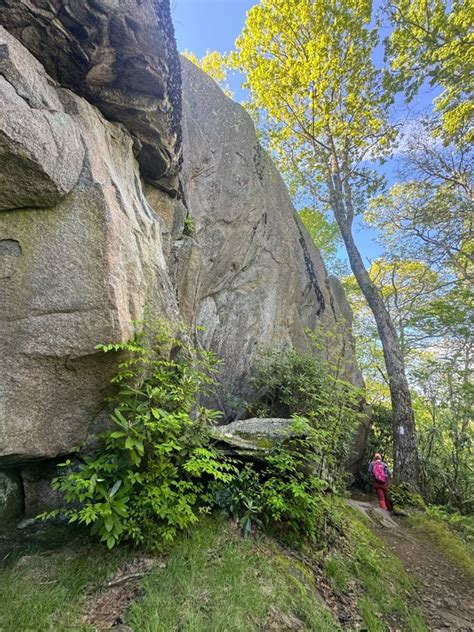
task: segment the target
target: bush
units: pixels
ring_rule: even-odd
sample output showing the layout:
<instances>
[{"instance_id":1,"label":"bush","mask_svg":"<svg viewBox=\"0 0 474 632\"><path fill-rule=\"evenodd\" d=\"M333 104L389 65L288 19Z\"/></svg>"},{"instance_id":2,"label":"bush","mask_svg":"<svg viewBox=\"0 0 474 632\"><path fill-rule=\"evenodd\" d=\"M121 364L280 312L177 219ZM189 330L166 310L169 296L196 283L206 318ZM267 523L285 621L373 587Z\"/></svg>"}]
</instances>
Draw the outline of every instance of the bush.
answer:
<instances>
[{"instance_id":1,"label":"bush","mask_svg":"<svg viewBox=\"0 0 474 632\"><path fill-rule=\"evenodd\" d=\"M269 417L285 417L300 416L306 418L313 433L318 433L314 440L321 456L320 463L320 474L331 480L336 487L343 488L345 467L355 431L361 422L362 391L344 379L340 355L324 353L322 335L308 333L312 342L313 351L319 355L305 355L293 350L283 352L275 350L268 351L262 355L257 363L251 384L255 392L256 402L249 407L251 413ZM329 340L341 354L339 338L335 333ZM331 334L325 332L323 342Z\"/></svg>"},{"instance_id":2,"label":"bush","mask_svg":"<svg viewBox=\"0 0 474 632\"><path fill-rule=\"evenodd\" d=\"M303 355L294 350L284 352L271 350L263 354L258 362L251 382L256 394L256 402L250 407L251 413L263 416L293 416L294 422L287 438L269 450L264 463L257 471L248 465L230 485L214 485L216 504L228 514L241 521L244 532L248 532L252 524L264 525L269 530L293 541L307 539L316 541L324 529L326 541L330 541L329 532L340 528L340 518L332 509L328 493L343 490L345 483L345 468L354 431L360 422L361 392L341 377L342 370L340 354L322 353L319 335L309 334L314 347L321 353L317 355Z\"/></svg>"},{"instance_id":3,"label":"bush","mask_svg":"<svg viewBox=\"0 0 474 632\"><path fill-rule=\"evenodd\" d=\"M329 482L317 475L322 456L318 439L318 433L305 418L296 417L288 438L268 451L264 464L257 470L254 465L247 464L236 478L229 485L217 483L213 487L215 503L225 514L238 520L241 524L244 535L248 534L254 525L293 543L305 540L316 542L324 530L325 537L324 545L329 543L329 531L338 531L341 525L337 512L333 512L328 496Z\"/></svg>"},{"instance_id":4,"label":"bush","mask_svg":"<svg viewBox=\"0 0 474 632\"><path fill-rule=\"evenodd\" d=\"M121 353L125 356L120 363L118 372L112 380L117 392L111 399L113 410L111 417L114 428L103 435L103 447L100 454L86 458L77 471L66 473L53 481L53 487L61 491L73 507L56 510L43 518L64 514L71 524L75 522L91 525L93 534L97 535L111 548L124 539L156 548L172 541L178 531L196 522L200 513L209 509L206 491L210 481L231 482L236 466L212 445L208 428L221 414L198 405L198 394L213 382L212 374L216 363L212 354L192 348L184 332L161 320L151 324L137 323L137 332L130 342L97 346L105 353Z\"/></svg>"},{"instance_id":5,"label":"bush","mask_svg":"<svg viewBox=\"0 0 474 632\"><path fill-rule=\"evenodd\" d=\"M424 500L420 494L413 490L409 484L401 482L403 483L393 483L390 487L390 495L393 503L396 507L403 508L410 508L422 511L426 511L426 505Z\"/></svg>"}]
</instances>

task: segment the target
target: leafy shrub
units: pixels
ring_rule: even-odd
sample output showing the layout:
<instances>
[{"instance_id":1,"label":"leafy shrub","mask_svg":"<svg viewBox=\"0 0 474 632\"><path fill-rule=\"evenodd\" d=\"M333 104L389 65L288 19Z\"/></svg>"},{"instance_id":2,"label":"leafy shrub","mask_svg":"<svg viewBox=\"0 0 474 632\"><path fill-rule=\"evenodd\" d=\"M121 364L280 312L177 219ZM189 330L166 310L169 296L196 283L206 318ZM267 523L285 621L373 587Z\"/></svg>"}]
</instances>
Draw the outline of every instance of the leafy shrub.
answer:
<instances>
[{"instance_id":1,"label":"leafy shrub","mask_svg":"<svg viewBox=\"0 0 474 632\"><path fill-rule=\"evenodd\" d=\"M286 417L301 416L307 419L312 430L315 442L321 455L319 475L331 480L335 486L341 488L343 483L344 469L352 443L354 433L361 419L362 391L344 379L344 369L341 358L342 346L340 335L334 332L314 333L308 332L313 348L313 355L305 355L293 350L285 351L271 350L263 353L257 363L251 384L255 392L256 402L249 407L251 413L269 417ZM328 345L333 351L327 351Z\"/></svg>"},{"instance_id":2,"label":"leafy shrub","mask_svg":"<svg viewBox=\"0 0 474 632\"><path fill-rule=\"evenodd\" d=\"M103 448L99 455L86 457L77 471L68 472L53 481L53 487L61 491L72 506L52 512L47 517L63 514L71 521L93 526L91 531L110 547L125 539L152 547L158 547L173 540L178 531L198 521L199 513L208 509L206 490L210 481L231 482L236 467L214 447L210 438L209 427L220 414L198 405L197 395L213 382L212 375L216 362L212 354L192 347L183 331L163 321L151 324L137 323L137 332L130 342L97 346L105 353L123 353L123 358L112 381L117 390L111 399L113 406L112 421L115 427L103 435Z\"/></svg>"},{"instance_id":3,"label":"leafy shrub","mask_svg":"<svg viewBox=\"0 0 474 632\"><path fill-rule=\"evenodd\" d=\"M426 513L429 517L448 525L450 529L458 535L472 547L474 547L474 515L464 515L456 511L448 510L444 507L438 506L429 506Z\"/></svg>"},{"instance_id":4,"label":"leafy shrub","mask_svg":"<svg viewBox=\"0 0 474 632\"><path fill-rule=\"evenodd\" d=\"M226 514L240 521L244 535L248 534L253 524L284 539L288 539L292 542L305 540L318 541L318 536L324 531L327 544L329 530L338 530L341 526L338 514L332 510L328 497L329 482L316 474L322 457L320 450L318 433L307 420L297 416L286 439L269 450L264 462L258 470L248 463L229 485L217 483L213 487L215 502Z\"/></svg>"},{"instance_id":5,"label":"leafy shrub","mask_svg":"<svg viewBox=\"0 0 474 632\"><path fill-rule=\"evenodd\" d=\"M283 351L271 350L262 354L257 364L251 384L255 392L255 401L250 407L251 415L293 417L294 422L285 441L275 444L267 453L265 461L257 471L246 466L230 485L219 485L214 486L216 504L228 514L240 520L246 533L254 523L293 541L307 539L316 541L324 529L326 542L330 540L329 532L338 530L341 525L338 513L333 511L329 497L330 492L343 490L345 480L345 468L354 431L360 421L361 392L344 379L344 369L341 358L341 339L336 335L328 341L321 340L320 334L309 334L316 354L304 355L295 350ZM324 341L331 350L324 349Z\"/></svg>"},{"instance_id":6,"label":"leafy shrub","mask_svg":"<svg viewBox=\"0 0 474 632\"><path fill-rule=\"evenodd\" d=\"M417 509L422 511L426 511L426 505L421 495L413 490L409 484L401 482L402 483L395 483L390 486L390 494L394 505L401 508L410 508Z\"/></svg>"}]
</instances>

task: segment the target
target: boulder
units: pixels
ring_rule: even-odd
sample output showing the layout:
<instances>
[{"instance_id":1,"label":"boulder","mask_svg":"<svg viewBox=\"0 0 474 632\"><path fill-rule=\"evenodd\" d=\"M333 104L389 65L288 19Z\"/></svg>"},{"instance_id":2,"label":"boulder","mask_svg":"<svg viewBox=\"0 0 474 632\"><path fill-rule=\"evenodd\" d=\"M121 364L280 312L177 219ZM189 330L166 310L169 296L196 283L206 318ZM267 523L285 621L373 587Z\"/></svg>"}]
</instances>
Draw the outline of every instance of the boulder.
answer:
<instances>
[{"instance_id":1,"label":"boulder","mask_svg":"<svg viewBox=\"0 0 474 632\"><path fill-rule=\"evenodd\" d=\"M264 461L268 449L294 435L290 430L293 420L276 418L249 418L251 419L238 420L222 426L213 428L212 436L228 455L256 461Z\"/></svg>"},{"instance_id":2,"label":"boulder","mask_svg":"<svg viewBox=\"0 0 474 632\"><path fill-rule=\"evenodd\" d=\"M82 170L85 152L77 126L69 115L65 112L55 89L50 85L43 67L32 58L25 64L21 49L4 29L0 26L0 97L2 104L2 122L0 132L0 189L2 193L0 200L0 210L32 206L37 207L47 207L56 205L76 184Z\"/></svg>"},{"instance_id":3,"label":"boulder","mask_svg":"<svg viewBox=\"0 0 474 632\"><path fill-rule=\"evenodd\" d=\"M340 289L335 293L320 255L293 208L286 186L272 162L258 142L252 120L243 108L224 95L214 81L186 59L182 59L183 107L183 187L188 208L194 224L194 233L181 247L178 257L178 294L182 317L190 324L205 327L197 334L201 345L212 350L222 359L219 390L212 404L224 409L228 421L243 414L242 402L249 394L247 380L258 353L267 347L283 349L293 347L309 353L311 346L305 330L320 326L324 329L343 327L347 329L341 351L348 365L346 377L361 386L362 379L355 362L350 331L350 310Z\"/></svg>"},{"instance_id":4,"label":"boulder","mask_svg":"<svg viewBox=\"0 0 474 632\"><path fill-rule=\"evenodd\" d=\"M13 36L1 29L2 67L8 69L2 80L4 98L0 122L3 137L11 140L8 150L13 157L1 169L10 185L6 212L0 212L0 355L3 364L0 385L0 462L9 465L68 453L102 427L103 391L116 367L117 359L95 351L96 344L127 340L133 332L131 321L141 318L146 304L152 313L178 319L178 310L164 255L167 228L146 200L133 150L133 139L122 124L108 122L95 107L68 90L57 87L33 57ZM155 188L153 198L155 208L170 216L178 202ZM14 174L7 165L17 165L19 172Z\"/></svg>"},{"instance_id":5,"label":"boulder","mask_svg":"<svg viewBox=\"0 0 474 632\"><path fill-rule=\"evenodd\" d=\"M156 186L177 196L181 140L180 117L180 70L168 0L36 0L0 0L0 22L42 63L51 77L97 106L108 119L124 123L131 134L143 177ZM65 128L59 124L51 129L51 136ZM55 146L50 143L44 147Z\"/></svg>"}]
</instances>

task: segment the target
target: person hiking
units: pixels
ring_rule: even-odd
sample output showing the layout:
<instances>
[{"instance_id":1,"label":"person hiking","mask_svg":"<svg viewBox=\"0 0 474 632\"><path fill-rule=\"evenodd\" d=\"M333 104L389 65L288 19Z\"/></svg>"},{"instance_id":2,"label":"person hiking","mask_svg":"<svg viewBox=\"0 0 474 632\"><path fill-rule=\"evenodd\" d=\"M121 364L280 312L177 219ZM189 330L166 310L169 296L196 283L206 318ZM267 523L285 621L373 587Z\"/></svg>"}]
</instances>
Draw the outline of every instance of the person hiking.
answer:
<instances>
[{"instance_id":1,"label":"person hiking","mask_svg":"<svg viewBox=\"0 0 474 632\"><path fill-rule=\"evenodd\" d=\"M372 461L370 462L368 470L373 479L374 489L378 499L380 509L392 511L392 503L389 494L388 486L391 475L387 465L382 459L381 453L375 453Z\"/></svg>"}]
</instances>

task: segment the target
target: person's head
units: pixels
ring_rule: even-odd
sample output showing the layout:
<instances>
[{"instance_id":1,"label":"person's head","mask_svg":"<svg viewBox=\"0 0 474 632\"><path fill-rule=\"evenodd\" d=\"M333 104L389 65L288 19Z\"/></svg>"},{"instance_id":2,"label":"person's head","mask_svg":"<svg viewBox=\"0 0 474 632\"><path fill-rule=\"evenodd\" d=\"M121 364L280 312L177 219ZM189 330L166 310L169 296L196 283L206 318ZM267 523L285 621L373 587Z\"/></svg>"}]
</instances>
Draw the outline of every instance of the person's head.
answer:
<instances>
[{"instance_id":1,"label":"person's head","mask_svg":"<svg viewBox=\"0 0 474 632\"><path fill-rule=\"evenodd\" d=\"M374 461L381 461L382 459L382 458L381 454L377 452L377 453L374 454Z\"/></svg>"}]
</instances>

